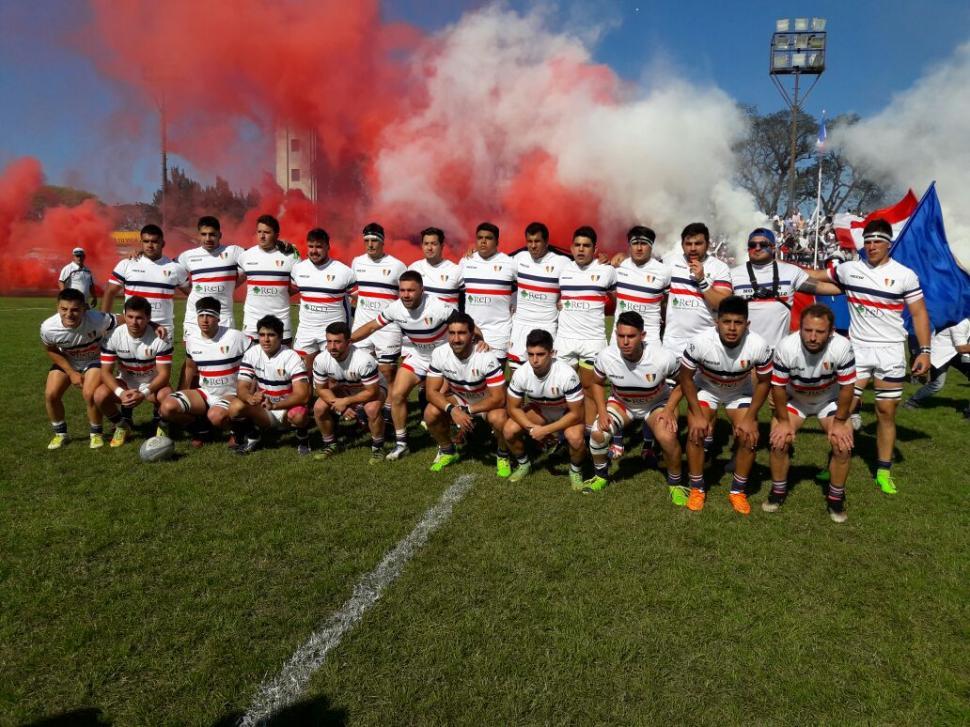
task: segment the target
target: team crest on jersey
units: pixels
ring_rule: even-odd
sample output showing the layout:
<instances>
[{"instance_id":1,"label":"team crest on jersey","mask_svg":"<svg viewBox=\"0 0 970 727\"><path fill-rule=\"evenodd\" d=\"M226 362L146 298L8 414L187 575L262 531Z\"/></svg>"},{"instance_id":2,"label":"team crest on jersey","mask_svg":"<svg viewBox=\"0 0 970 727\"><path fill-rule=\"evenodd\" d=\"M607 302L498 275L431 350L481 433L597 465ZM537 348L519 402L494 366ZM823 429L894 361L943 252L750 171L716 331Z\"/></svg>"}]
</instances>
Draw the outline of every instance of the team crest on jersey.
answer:
<instances>
[{"instance_id":1,"label":"team crest on jersey","mask_svg":"<svg viewBox=\"0 0 970 727\"><path fill-rule=\"evenodd\" d=\"M832 367L831 366L830 362L826 361L824 361L822 365L823 367L823 369L828 370Z\"/></svg>"},{"instance_id":2,"label":"team crest on jersey","mask_svg":"<svg viewBox=\"0 0 970 727\"><path fill-rule=\"evenodd\" d=\"M219 257L223 259L227 259L228 257L228 251L223 251L220 255Z\"/></svg>"},{"instance_id":3,"label":"team crest on jersey","mask_svg":"<svg viewBox=\"0 0 970 727\"><path fill-rule=\"evenodd\" d=\"M493 265L493 269L495 272L499 272L503 269L503 265Z\"/></svg>"},{"instance_id":4,"label":"team crest on jersey","mask_svg":"<svg viewBox=\"0 0 970 727\"><path fill-rule=\"evenodd\" d=\"M655 276L651 274L649 274L645 276L648 283L650 283L654 282L655 278Z\"/></svg>"},{"instance_id":5,"label":"team crest on jersey","mask_svg":"<svg viewBox=\"0 0 970 727\"><path fill-rule=\"evenodd\" d=\"M424 316L423 320L426 325L431 325L433 319L429 316Z\"/></svg>"},{"instance_id":6,"label":"team crest on jersey","mask_svg":"<svg viewBox=\"0 0 970 727\"><path fill-rule=\"evenodd\" d=\"M284 263L284 261L282 260L276 260L275 263L277 267L282 267Z\"/></svg>"},{"instance_id":7,"label":"team crest on jersey","mask_svg":"<svg viewBox=\"0 0 970 727\"><path fill-rule=\"evenodd\" d=\"M447 274L440 274L439 277L442 282L448 281L447 280Z\"/></svg>"},{"instance_id":8,"label":"team crest on jersey","mask_svg":"<svg viewBox=\"0 0 970 727\"><path fill-rule=\"evenodd\" d=\"M227 345L222 345L224 346L220 346L220 352L224 354L228 352L230 347Z\"/></svg>"},{"instance_id":9,"label":"team crest on jersey","mask_svg":"<svg viewBox=\"0 0 970 727\"><path fill-rule=\"evenodd\" d=\"M171 271L169 270L163 270L163 274L165 277L169 277L171 273Z\"/></svg>"},{"instance_id":10,"label":"team crest on jersey","mask_svg":"<svg viewBox=\"0 0 970 727\"><path fill-rule=\"evenodd\" d=\"M480 370L477 368L472 367L472 374L475 378L476 377L480 376Z\"/></svg>"},{"instance_id":11,"label":"team crest on jersey","mask_svg":"<svg viewBox=\"0 0 970 727\"><path fill-rule=\"evenodd\" d=\"M331 274L327 274L326 277L327 281L330 282L334 280L335 276L336 275Z\"/></svg>"},{"instance_id":12,"label":"team crest on jersey","mask_svg":"<svg viewBox=\"0 0 970 727\"><path fill-rule=\"evenodd\" d=\"M646 380L650 383L652 383L656 378L656 374L654 373L646 373L645 376Z\"/></svg>"},{"instance_id":13,"label":"team crest on jersey","mask_svg":"<svg viewBox=\"0 0 970 727\"><path fill-rule=\"evenodd\" d=\"M551 393L555 396L559 396L560 392L560 388L558 387L551 387Z\"/></svg>"},{"instance_id":14,"label":"team crest on jersey","mask_svg":"<svg viewBox=\"0 0 970 727\"><path fill-rule=\"evenodd\" d=\"M282 377L284 374L284 369L282 368L277 368L277 374Z\"/></svg>"},{"instance_id":15,"label":"team crest on jersey","mask_svg":"<svg viewBox=\"0 0 970 727\"><path fill-rule=\"evenodd\" d=\"M739 364L741 368L745 368L749 365L749 360L745 359L740 359Z\"/></svg>"},{"instance_id":16,"label":"team crest on jersey","mask_svg":"<svg viewBox=\"0 0 970 727\"><path fill-rule=\"evenodd\" d=\"M893 285L895 282L895 280L890 278L884 278L884 284L887 286Z\"/></svg>"},{"instance_id":17,"label":"team crest on jersey","mask_svg":"<svg viewBox=\"0 0 970 727\"><path fill-rule=\"evenodd\" d=\"M544 266L545 271L549 273L553 272L555 268L555 266L551 265L548 265Z\"/></svg>"}]
</instances>

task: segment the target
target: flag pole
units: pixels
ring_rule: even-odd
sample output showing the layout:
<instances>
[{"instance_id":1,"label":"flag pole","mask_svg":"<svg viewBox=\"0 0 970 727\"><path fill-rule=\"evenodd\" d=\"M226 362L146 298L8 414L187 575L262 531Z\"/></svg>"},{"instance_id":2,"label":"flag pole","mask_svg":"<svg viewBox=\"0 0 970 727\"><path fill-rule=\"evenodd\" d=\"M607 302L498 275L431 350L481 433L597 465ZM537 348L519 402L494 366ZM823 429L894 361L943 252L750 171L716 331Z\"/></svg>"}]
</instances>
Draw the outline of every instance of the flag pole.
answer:
<instances>
[{"instance_id":1,"label":"flag pole","mask_svg":"<svg viewBox=\"0 0 970 727\"><path fill-rule=\"evenodd\" d=\"M823 162L823 157L820 153L819 157L818 172L817 195L816 218L815 236L814 259L813 268L818 268L819 247L820 229L822 220L821 199L822 168Z\"/></svg>"}]
</instances>

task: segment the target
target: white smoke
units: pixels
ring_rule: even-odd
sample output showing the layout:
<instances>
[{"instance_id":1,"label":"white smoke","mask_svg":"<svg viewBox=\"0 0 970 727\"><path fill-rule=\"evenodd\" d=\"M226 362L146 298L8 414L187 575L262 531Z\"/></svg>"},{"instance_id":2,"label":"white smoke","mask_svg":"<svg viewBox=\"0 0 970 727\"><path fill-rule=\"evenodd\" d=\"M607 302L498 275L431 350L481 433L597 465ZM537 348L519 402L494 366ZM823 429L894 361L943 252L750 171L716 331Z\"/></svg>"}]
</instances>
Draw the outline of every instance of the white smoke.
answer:
<instances>
[{"instance_id":1,"label":"white smoke","mask_svg":"<svg viewBox=\"0 0 970 727\"><path fill-rule=\"evenodd\" d=\"M731 99L717 88L698 87L675 77L649 78L650 90L625 85L607 68L593 63L587 45L577 36L550 30L543 13L522 14L493 6L466 15L438 36L432 50L417 60L416 72L426 79L427 107L387 131L377 163L381 204L405 205L446 228L458 225L456 205L437 186L453 164L466 164L477 170L467 197L500 199L524 157L541 152L555 161L553 172L562 186L591 191L601 202L601 223L624 228L636 222L656 228L660 250L671 247L685 223L703 219L713 230L740 240L751 228L765 222L749 193L731 184L736 160L731 146L746 133L745 120Z\"/></svg>"},{"instance_id":2,"label":"white smoke","mask_svg":"<svg viewBox=\"0 0 970 727\"><path fill-rule=\"evenodd\" d=\"M879 178L885 178L901 189L912 187L918 196L936 179L950 246L966 266L970 261L970 118L970 41L958 47L950 58L931 70L907 90L895 96L883 111L846 129L833 140L854 164L861 165Z\"/></svg>"}]
</instances>

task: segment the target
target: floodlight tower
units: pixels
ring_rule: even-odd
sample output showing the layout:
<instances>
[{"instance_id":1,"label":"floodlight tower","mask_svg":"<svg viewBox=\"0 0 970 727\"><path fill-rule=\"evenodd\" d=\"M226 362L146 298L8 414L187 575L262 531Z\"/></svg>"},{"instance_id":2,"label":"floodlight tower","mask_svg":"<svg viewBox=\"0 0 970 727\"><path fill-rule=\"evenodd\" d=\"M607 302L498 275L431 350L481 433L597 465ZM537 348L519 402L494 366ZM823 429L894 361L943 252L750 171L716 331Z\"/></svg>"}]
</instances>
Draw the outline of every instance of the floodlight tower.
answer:
<instances>
[{"instance_id":1,"label":"floodlight tower","mask_svg":"<svg viewBox=\"0 0 970 727\"><path fill-rule=\"evenodd\" d=\"M772 37L770 52L769 75L791 112L789 183L789 196L786 216L793 214L796 176L795 168L797 141L797 120L800 103L804 102L814 88L825 68L826 35L826 18L801 18L789 19L776 20L776 29ZM800 79L801 75L812 76L813 80L807 91L800 97ZM789 93L787 81L793 76L793 89Z\"/></svg>"}]
</instances>

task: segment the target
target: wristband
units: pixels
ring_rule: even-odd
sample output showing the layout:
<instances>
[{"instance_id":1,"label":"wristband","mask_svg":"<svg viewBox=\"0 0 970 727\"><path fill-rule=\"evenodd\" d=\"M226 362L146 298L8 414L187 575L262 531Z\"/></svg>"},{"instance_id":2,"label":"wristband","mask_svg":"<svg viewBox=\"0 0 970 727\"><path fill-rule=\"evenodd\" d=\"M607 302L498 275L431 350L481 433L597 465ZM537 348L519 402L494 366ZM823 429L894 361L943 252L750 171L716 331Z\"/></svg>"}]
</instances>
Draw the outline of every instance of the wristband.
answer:
<instances>
[{"instance_id":1,"label":"wristband","mask_svg":"<svg viewBox=\"0 0 970 727\"><path fill-rule=\"evenodd\" d=\"M702 292L706 291L711 287L711 283L705 278L698 283L698 287Z\"/></svg>"},{"instance_id":2,"label":"wristband","mask_svg":"<svg viewBox=\"0 0 970 727\"><path fill-rule=\"evenodd\" d=\"M120 398L123 393L124 393L126 389L120 386L119 386L114 389L114 393L116 397Z\"/></svg>"},{"instance_id":3,"label":"wristband","mask_svg":"<svg viewBox=\"0 0 970 727\"><path fill-rule=\"evenodd\" d=\"M919 350L920 351L920 355L925 354L930 354L931 352L931 347L929 346L921 346Z\"/></svg>"},{"instance_id":4,"label":"wristband","mask_svg":"<svg viewBox=\"0 0 970 727\"><path fill-rule=\"evenodd\" d=\"M847 417L841 418L837 416L833 416L834 420L839 422L843 422L843 423L848 421L849 417Z\"/></svg>"},{"instance_id":5,"label":"wristband","mask_svg":"<svg viewBox=\"0 0 970 727\"><path fill-rule=\"evenodd\" d=\"M459 405L459 408L464 411L466 415L471 416L470 408L468 405L462 404L463 405Z\"/></svg>"},{"instance_id":6,"label":"wristband","mask_svg":"<svg viewBox=\"0 0 970 727\"><path fill-rule=\"evenodd\" d=\"M143 383L139 384L138 390L142 395L147 397L150 393L150 387L148 383Z\"/></svg>"},{"instance_id":7,"label":"wristband","mask_svg":"<svg viewBox=\"0 0 970 727\"><path fill-rule=\"evenodd\" d=\"M449 415L450 415L452 411L455 407L455 404L451 403L446 404L445 413Z\"/></svg>"}]
</instances>

